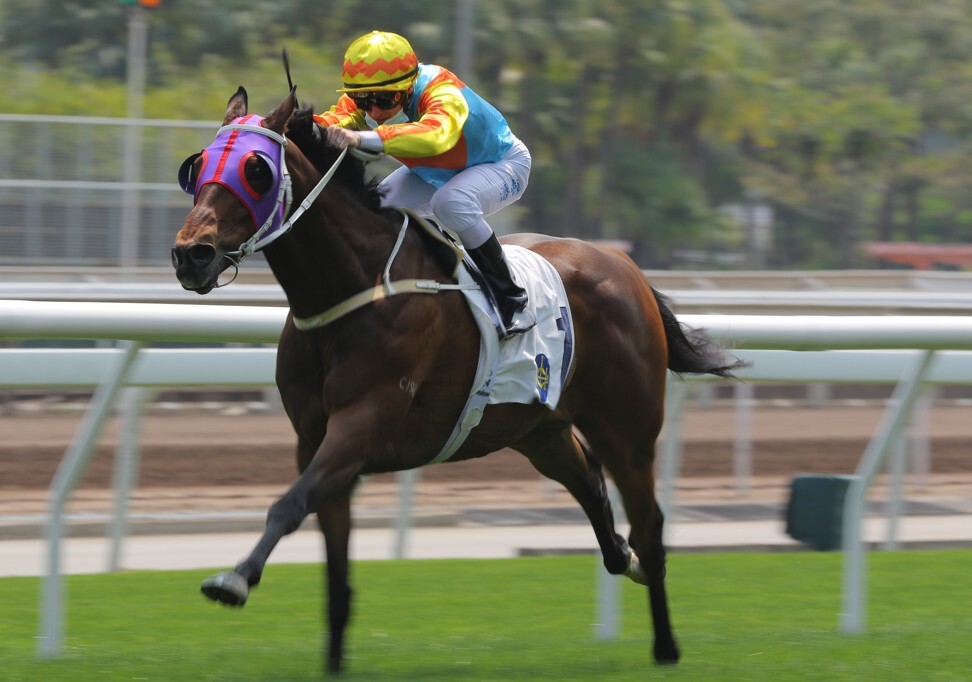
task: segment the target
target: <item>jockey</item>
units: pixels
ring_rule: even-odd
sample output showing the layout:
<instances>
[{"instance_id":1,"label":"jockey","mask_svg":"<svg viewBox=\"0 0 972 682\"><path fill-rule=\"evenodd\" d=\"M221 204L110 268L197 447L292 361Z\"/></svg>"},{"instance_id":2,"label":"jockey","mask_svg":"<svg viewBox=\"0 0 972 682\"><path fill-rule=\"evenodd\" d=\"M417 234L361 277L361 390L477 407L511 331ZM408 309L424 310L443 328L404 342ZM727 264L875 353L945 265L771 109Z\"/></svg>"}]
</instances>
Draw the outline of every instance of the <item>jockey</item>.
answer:
<instances>
[{"instance_id":1,"label":"jockey","mask_svg":"<svg viewBox=\"0 0 972 682\"><path fill-rule=\"evenodd\" d=\"M374 31L353 41L344 55L342 96L329 110L313 117L316 123L326 127L326 140L332 145L386 153L403 163L379 184L385 205L408 207L423 215L432 215L455 232L484 277L496 301L505 330L501 338L523 333L536 325L535 315L527 306L527 292L515 283L499 242L484 217L518 201L527 186L532 162L526 146L513 135L504 117L451 72L441 66L422 64L406 39L394 33Z\"/></svg>"}]
</instances>

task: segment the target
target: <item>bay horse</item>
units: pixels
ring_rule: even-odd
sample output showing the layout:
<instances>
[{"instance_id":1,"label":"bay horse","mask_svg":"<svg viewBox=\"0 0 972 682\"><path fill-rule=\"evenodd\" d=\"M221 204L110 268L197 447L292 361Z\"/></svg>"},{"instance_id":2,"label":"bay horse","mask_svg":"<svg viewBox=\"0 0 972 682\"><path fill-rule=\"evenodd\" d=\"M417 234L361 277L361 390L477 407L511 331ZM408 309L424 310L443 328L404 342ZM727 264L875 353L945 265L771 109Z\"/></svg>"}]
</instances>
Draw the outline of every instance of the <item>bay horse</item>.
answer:
<instances>
[{"instance_id":1,"label":"bay horse","mask_svg":"<svg viewBox=\"0 0 972 682\"><path fill-rule=\"evenodd\" d=\"M299 109L294 90L265 118L247 115L247 93L241 86L229 100L219 135L206 154L188 159L180 174L184 189L195 193L194 205L174 241L170 256L182 287L205 295L215 287L222 272L261 247L289 302L290 310L279 340L276 380L285 410L297 434L297 479L269 509L265 529L252 551L232 570L205 580L201 591L213 601L241 607L260 580L267 560L280 538L295 531L309 514L315 513L325 541L328 639L326 669L340 672L352 597L348 571L352 492L360 476L428 465L450 435L467 399L477 364L480 332L462 295L456 291L376 297L322 326L297 326L364 292L378 290L390 251L399 249L389 273L394 279L419 278L450 282L450 269L420 230L401 231L403 214L383 206L374 181L365 181L365 163L321 142L307 109ZM667 371L730 377L739 364L700 330L684 328L633 261L619 250L574 239L520 233L504 240L537 252L557 269L567 293L574 326L574 366L555 410L535 403L487 405L480 422L450 460L469 460L509 447L526 456L539 473L565 486L588 516L607 571L646 585L654 634L653 657L660 663L676 663L681 656L671 626L665 583L665 551L662 541L663 515L655 498L653 466L656 439L662 426ZM614 479L630 524L628 540L616 533L602 466ZM236 164L238 182L195 183L216 153L224 171ZM229 139L246 150L233 160Z\"/></svg>"}]
</instances>

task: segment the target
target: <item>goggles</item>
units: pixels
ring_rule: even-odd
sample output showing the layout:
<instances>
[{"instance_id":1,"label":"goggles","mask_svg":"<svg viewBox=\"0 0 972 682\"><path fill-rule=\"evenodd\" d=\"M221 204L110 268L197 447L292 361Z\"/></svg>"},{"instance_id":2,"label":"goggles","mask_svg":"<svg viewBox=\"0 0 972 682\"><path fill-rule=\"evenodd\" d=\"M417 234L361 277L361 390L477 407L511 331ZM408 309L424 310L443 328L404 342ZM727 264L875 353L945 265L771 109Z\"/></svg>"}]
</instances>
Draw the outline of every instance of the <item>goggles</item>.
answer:
<instances>
[{"instance_id":1,"label":"goggles","mask_svg":"<svg viewBox=\"0 0 972 682\"><path fill-rule=\"evenodd\" d=\"M374 106L384 110L388 110L394 108L403 102L403 93L399 91L387 92L351 92L347 93L359 109L366 111Z\"/></svg>"}]
</instances>

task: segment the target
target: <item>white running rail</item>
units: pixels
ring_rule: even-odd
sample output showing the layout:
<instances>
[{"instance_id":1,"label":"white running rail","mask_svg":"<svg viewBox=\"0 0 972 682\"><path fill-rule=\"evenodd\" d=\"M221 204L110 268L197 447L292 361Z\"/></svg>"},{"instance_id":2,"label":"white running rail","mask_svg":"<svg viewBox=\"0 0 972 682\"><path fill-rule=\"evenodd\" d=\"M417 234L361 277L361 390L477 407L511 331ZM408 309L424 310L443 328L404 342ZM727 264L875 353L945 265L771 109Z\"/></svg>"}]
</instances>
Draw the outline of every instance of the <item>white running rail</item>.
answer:
<instances>
[{"instance_id":1,"label":"white running rail","mask_svg":"<svg viewBox=\"0 0 972 682\"><path fill-rule=\"evenodd\" d=\"M972 351L972 318L939 316L841 316L681 315L682 323L708 329L711 336L740 349L739 356L754 359L754 367L739 373L740 379L785 380L832 381L867 376L893 381L902 378L875 441L868 448L848 492L844 520L844 605L840 627L852 633L864 628L864 549L860 537L864 496L878 466L883 461L922 385L934 380L953 381L969 377L969 354L936 351ZM267 364L260 365L267 374L259 381L257 364L237 363L230 368L211 360L218 355L233 356L232 348L208 356L200 351L166 355L155 349L140 350L142 344L154 341L275 343L288 311L278 307L238 307L199 305L19 301L0 301L0 339L101 339L126 341L121 351L111 351L87 369L67 370L63 361L43 363L51 373L61 367L65 382L97 381L99 387L81 431L58 469L52 489L50 529L50 569L44 589L39 654L53 657L61 652L60 513L72 487L87 463L91 447L121 385L175 385L185 377L177 368L184 361L193 367L195 381L200 381L198 372L211 370L220 383L235 383L224 372L237 373L240 381L263 383L272 375ZM854 350L912 350L910 365L898 354L875 354L874 359L842 354L748 355L756 350L794 351ZM813 355L832 359L831 372L811 369ZM270 353L262 352L254 363L268 363ZM53 386L57 376L47 375L42 380ZM69 355L85 351L60 351ZM842 374L832 374L836 366Z\"/></svg>"}]
</instances>

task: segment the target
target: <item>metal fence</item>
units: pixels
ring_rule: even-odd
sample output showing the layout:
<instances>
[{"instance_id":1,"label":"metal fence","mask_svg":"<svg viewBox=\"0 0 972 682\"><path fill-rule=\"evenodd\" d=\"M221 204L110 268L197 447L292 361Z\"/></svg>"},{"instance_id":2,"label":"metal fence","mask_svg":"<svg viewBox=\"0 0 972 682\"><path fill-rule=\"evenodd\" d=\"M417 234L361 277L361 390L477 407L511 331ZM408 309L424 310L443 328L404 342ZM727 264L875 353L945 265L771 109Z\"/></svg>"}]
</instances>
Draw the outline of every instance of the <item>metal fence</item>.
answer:
<instances>
[{"instance_id":1,"label":"metal fence","mask_svg":"<svg viewBox=\"0 0 972 682\"><path fill-rule=\"evenodd\" d=\"M183 158L210 143L218 126L215 122L0 114L0 265L130 266L166 264L175 228L183 222L192 200L177 187L176 172Z\"/></svg>"},{"instance_id":2,"label":"metal fence","mask_svg":"<svg viewBox=\"0 0 972 682\"><path fill-rule=\"evenodd\" d=\"M100 380L100 386L78 436L57 471L51 486L48 564L48 576L43 588L39 652L47 657L60 654L63 637L61 567L62 518L67 498L84 470L103 424L146 341L274 342L286 312L278 307L248 308L184 306L6 301L0 303L0 328L6 338L84 338L125 339L129 341ZM867 584L864 578L866 548L861 533L867 489L900 435L924 383L935 378L933 363L935 350L972 350L972 322L967 316L914 318L891 316L867 317L686 315L681 320L693 327L709 329L713 337L723 343L737 343L748 348L790 351L837 349L925 349L909 358L886 358L856 378L877 377L887 381L900 376L894 396L864 454L848 490L843 515L844 576L841 627L844 632L860 632L865 626ZM835 374L820 375L799 359L778 357L777 364L760 362L738 373L743 380L752 372L782 370L784 374L762 374L763 379L792 379L800 376L792 371L808 372L806 379L830 381L849 377L863 368L861 358L845 359ZM660 464L663 479L674 479L675 439L669 431ZM961 373L956 365L943 374L946 379L968 379L967 354L952 355L951 361L963 363ZM199 372L213 364L193 353L198 371L189 371L193 381L205 380ZM669 392L666 405L672 409L685 393L680 390ZM66 365L72 374L80 363L73 361ZM899 480L903 469L898 466L893 473ZM175 379L162 371L163 381ZM34 381L37 372L27 374Z\"/></svg>"}]
</instances>

